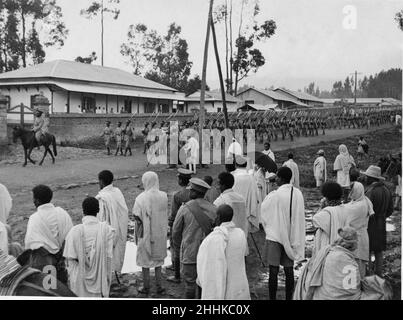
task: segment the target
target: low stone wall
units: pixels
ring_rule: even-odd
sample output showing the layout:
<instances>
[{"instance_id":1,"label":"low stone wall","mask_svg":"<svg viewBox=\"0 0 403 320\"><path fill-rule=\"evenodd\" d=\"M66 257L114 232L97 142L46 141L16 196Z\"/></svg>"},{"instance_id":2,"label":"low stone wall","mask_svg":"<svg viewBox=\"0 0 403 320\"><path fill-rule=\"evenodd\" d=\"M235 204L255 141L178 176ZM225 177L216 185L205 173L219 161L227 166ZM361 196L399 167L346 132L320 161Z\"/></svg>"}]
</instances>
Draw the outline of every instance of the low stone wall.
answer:
<instances>
[{"instance_id":1,"label":"low stone wall","mask_svg":"<svg viewBox=\"0 0 403 320\"><path fill-rule=\"evenodd\" d=\"M99 140L105 126L105 121L110 121L112 129L116 128L118 122L122 122L122 127L127 120L131 119L132 123L131 124L135 131L136 138L140 138L145 123L155 121L159 123L169 118L170 114L161 114L156 120L156 115L134 115L134 116L127 114L57 114L50 116L50 123L51 123L49 131L56 136L57 142L58 144L83 146L89 142ZM187 120L193 119L193 114L179 114L169 120L171 121L178 120L179 122ZM16 125L8 124L8 132L9 142L11 142L12 127Z\"/></svg>"}]
</instances>

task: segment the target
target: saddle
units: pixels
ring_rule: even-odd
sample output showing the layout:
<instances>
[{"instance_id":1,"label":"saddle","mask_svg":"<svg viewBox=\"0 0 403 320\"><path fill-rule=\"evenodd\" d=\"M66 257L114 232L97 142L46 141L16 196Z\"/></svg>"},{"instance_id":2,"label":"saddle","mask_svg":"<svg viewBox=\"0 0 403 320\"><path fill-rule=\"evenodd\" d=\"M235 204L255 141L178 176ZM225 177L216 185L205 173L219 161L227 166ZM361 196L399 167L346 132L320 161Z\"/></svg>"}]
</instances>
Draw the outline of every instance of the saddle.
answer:
<instances>
[{"instance_id":1,"label":"saddle","mask_svg":"<svg viewBox=\"0 0 403 320\"><path fill-rule=\"evenodd\" d=\"M40 273L40 271L29 267L21 267L3 279L0 283L0 296L13 296L15 293L19 285L23 284L25 279L34 274ZM40 288L44 291L45 289Z\"/></svg>"}]
</instances>

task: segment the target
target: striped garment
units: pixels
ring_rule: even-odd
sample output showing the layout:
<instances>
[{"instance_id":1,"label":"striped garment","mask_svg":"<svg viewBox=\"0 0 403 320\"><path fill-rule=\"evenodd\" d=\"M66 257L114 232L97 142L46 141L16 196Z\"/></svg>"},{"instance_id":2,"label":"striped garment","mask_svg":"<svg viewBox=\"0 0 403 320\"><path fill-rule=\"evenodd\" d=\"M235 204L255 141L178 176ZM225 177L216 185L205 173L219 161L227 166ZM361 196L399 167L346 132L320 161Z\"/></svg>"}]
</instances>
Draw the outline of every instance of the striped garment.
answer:
<instances>
[{"instance_id":1,"label":"striped garment","mask_svg":"<svg viewBox=\"0 0 403 320\"><path fill-rule=\"evenodd\" d=\"M9 275L16 271L20 266L17 261L14 257L6 254L2 251L0 249L0 283L1 285L1 281Z\"/></svg>"}]
</instances>

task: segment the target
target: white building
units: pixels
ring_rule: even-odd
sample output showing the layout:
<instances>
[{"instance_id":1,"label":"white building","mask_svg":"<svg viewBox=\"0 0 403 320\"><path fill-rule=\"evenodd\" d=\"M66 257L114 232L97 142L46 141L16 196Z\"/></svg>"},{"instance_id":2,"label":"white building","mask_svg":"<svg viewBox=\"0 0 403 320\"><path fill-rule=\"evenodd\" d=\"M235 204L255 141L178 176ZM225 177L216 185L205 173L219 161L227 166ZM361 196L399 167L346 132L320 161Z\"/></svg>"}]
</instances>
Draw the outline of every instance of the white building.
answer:
<instances>
[{"instance_id":1,"label":"white building","mask_svg":"<svg viewBox=\"0 0 403 320\"><path fill-rule=\"evenodd\" d=\"M58 60L1 74L0 75L0 89L3 95L8 97L8 108L12 109L16 106L22 104L31 109L32 101L35 96L41 93L50 100L50 114L65 113L126 113L133 114L161 112L161 113L184 112L185 95L174 89L118 69L62 60Z\"/></svg>"},{"instance_id":2,"label":"white building","mask_svg":"<svg viewBox=\"0 0 403 320\"><path fill-rule=\"evenodd\" d=\"M222 99L221 92L217 91L205 91L205 108L206 112L210 113L223 112L223 104ZM185 103L187 112L192 112L200 109L200 96L201 92L199 90L194 93L186 97L186 101ZM226 93L226 103L228 112L236 112L238 108L242 106L242 101Z\"/></svg>"}]
</instances>

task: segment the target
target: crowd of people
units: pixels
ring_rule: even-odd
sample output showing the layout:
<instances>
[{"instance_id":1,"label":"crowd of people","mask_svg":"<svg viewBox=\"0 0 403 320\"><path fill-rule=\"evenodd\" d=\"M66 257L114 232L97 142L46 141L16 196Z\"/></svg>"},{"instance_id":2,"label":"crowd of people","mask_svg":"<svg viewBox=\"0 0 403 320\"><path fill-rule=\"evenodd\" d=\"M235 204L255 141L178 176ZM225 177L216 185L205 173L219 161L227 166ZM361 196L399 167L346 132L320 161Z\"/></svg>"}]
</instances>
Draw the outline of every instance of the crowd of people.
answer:
<instances>
[{"instance_id":1,"label":"crowd of people","mask_svg":"<svg viewBox=\"0 0 403 320\"><path fill-rule=\"evenodd\" d=\"M333 166L337 181L329 179L324 151L320 150L313 166L313 174L323 196L320 209L313 217L313 224L316 230L312 255L295 287L294 264L305 260L305 203L299 180L299 170L292 153L275 173L258 164L251 163L246 155L239 153L229 153L230 159L214 185L212 177L195 177L195 171L180 167L177 176L180 189L174 195L169 209L167 193L160 190L158 175L150 170L142 175L143 192L136 197L132 212L135 224L135 240L137 247L136 265L142 268L143 285L137 291L147 296L151 289L150 269L154 269L157 293L164 294L162 267L167 256L167 239L170 245L172 265L166 268L175 271L167 280L176 283L184 282L184 299L251 299L246 271L246 256L256 252L269 271L269 300L276 300L280 265L285 269L285 299L390 299L390 291L383 278L383 252L386 248L386 220L393 212L393 195L385 185L380 167L371 165L365 172L357 173L354 160L345 145L341 145ZM10 230L6 225L12 205L12 199L5 186L0 185L0 282L15 271L16 264L41 270L53 266L59 281L65 284L79 297L109 297L111 283L114 276L119 280L125 256L129 218L129 210L122 192L115 186L113 172L103 170L98 176L100 192L94 197L86 197L82 203L82 223L74 226L70 215L62 208L52 205L53 193L49 186L37 185L32 191L36 212L29 217L23 248L12 241ZM264 247L259 248L254 239L255 232L265 232ZM275 155L266 141L263 154L275 162ZM9 263L14 258L16 263Z\"/></svg>"}]
</instances>

